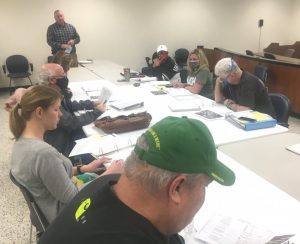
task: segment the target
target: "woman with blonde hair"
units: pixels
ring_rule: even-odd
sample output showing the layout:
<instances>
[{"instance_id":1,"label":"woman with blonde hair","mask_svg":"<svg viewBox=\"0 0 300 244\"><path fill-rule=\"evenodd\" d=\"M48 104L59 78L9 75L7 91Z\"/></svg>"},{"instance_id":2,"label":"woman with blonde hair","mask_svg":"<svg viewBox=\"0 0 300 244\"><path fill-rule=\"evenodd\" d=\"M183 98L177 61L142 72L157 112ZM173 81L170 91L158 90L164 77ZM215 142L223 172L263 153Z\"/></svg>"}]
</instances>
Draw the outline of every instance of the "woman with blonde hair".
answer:
<instances>
[{"instance_id":1,"label":"woman with blonde hair","mask_svg":"<svg viewBox=\"0 0 300 244\"><path fill-rule=\"evenodd\" d=\"M190 53L187 61L188 75L187 82L186 84L178 82L173 82L173 86L176 87L183 87L190 91L190 92L204 96L211 99L213 98L214 91L213 88L213 76L209 69L209 66L207 58L203 51L198 49L196 49L191 52Z\"/></svg>"},{"instance_id":2,"label":"woman with blonde hair","mask_svg":"<svg viewBox=\"0 0 300 244\"><path fill-rule=\"evenodd\" d=\"M14 136L15 141L12 152L11 161L11 172L18 182L25 186L32 194L41 210L44 214L49 223L53 221L65 204L69 202L77 193L79 190L76 185L71 179L73 175L79 174L85 172L95 172L106 162L111 160L105 157L94 161L87 165L73 167L71 161L56 150L55 148L43 141L43 137L46 130L51 130L55 129L62 114L60 110L62 96L56 90L42 85L38 85L30 88L24 93L19 103L11 110L9 121L10 129Z\"/></svg>"}]
</instances>

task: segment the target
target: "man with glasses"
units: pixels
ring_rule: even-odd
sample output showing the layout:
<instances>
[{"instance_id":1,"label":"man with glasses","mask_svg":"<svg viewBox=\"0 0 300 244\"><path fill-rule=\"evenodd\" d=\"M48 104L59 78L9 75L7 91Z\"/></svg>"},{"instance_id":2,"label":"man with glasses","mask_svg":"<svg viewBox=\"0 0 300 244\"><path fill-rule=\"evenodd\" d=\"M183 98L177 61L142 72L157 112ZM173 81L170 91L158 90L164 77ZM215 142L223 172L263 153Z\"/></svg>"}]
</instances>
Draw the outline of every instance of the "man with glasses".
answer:
<instances>
[{"instance_id":1,"label":"man with glasses","mask_svg":"<svg viewBox=\"0 0 300 244\"><path fill-rule=\"evenodd\" d=\"M233 59L229 58L223 58L216 64L215 69L215 73L218 77L216 81L215 88L215 102L222 103L230 109L234 111L242 111L251 109L257 111L271 115L273 117L275 117L275 114L273 106L267 92L266 88L261 80L255 76L246 71L239 68L237 64Z\"/></svg>"},{"instance_id":2,"label":"man with glasses","mask_svg":"<svg viewBox=\"0 0 300 244\"><path fill-rule=\"evenodd\" d=\"M72 93L68 87L68 79L65 75L63 68L58 64L51 63L43 65L40 74L41 78L47 86L51 87L61 93L63 97L60 108L62 113L59 123L56 129L46 132L44 136L44 140L55 148L67 158L75 144L75 140L85 137L82 126L89 124L96 120L106 109L105 105L101 103L88 100L82 101L71 101ZM26 89L20 88L15 91L15 94L8 98L5 104L5 108L9 113L15 105L20 101L22 96L26 93ZM79 159L89 163L92 159L90 155L85 155ZM90 110L76 116L74 112L79 110ZM74 164L75 161L72 159Z\"/></svg>"}]
</instances>

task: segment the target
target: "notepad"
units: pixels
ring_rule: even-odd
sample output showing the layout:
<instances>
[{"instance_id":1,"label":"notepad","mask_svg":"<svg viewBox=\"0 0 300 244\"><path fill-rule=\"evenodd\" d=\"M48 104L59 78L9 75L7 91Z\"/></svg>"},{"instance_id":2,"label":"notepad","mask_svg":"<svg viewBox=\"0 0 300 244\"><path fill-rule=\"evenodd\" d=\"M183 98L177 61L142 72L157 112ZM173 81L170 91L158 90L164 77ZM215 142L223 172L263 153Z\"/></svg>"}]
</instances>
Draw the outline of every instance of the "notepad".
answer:
<instances>
[{"instance_id":1,"label":"notepad","mask_svg":"<svg viewBox=\"0 0 300 244\"><path fill-rule=\"evenodd\" d=\"M138 99L128 99L128 98L125 100L117 100L109 103L110 106L118 110L129 110L139 108L144 106L144 102Z\"/></svg>"},{"instance_id":2,"label":"notepad","mask_svg":"<svg viewBox=\"0 0 300 244\"><path fill-rule=\"evenodd\" d=\"M277 120L272 118L272 117L267 114L261 113L257 111L243 111L245 112L241 112L233 113L225 115L226 120L234 125L247 131L266 128L275 127L277 123Z\"/></svg>"},{"instance_id":3,"label":"notepad","mask_svg":"<svg viewBox=\"0 0 300 244\"><path fill-rule=\"evenodd\" d=\"M295 153L299 155L300 155L300 143L292 145L286 147L286 149Z\"/></svg>"},{"instance_id":4,"label":"notepad","mask_svg":"<svg viewBox=\"0 0 300 244\"><path fill-rule=\"evenodd\" d=\"M200 105L195 102L191 101L179 101L169 104L168 107L169 107L171 111L175 112L192 111L199 111L201 109Z\"/></svg>"}]
</instances>

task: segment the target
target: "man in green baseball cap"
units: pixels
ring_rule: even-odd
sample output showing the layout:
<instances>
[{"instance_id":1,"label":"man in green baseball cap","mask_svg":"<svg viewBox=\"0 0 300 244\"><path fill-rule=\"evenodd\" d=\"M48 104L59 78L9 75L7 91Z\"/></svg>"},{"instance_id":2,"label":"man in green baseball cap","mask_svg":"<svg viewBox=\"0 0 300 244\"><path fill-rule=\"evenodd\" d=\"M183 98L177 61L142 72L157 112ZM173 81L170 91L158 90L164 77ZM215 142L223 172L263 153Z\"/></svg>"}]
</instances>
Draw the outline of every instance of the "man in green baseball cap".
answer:
<instances>
[{"instance_id":1,"label":"man in green baseball cap","mask_svg":"<svg viewBox=\"0 0 300 244\"><path fill-rule=\"evenodd\" d=\"M133 150L126 160L124 173L114 182L106 183L104 187L99 184L100 179L91 183L78 194L85 194L75 198L63 214L59 216L42 237L40 244L53 243L65 243L72 238L72 243L141 244L165 243L172 244L184 243L182 239L177 233L190 223L194 216L204 203L206 187L214 180L223 185L229 186L235 182L235 175L230 169L217 160L215 144L207 127L200 121L183 117L166 117L151 127L139 137ZM100 177L102 181L106 177Z\"/></svg>"}]
</instances>

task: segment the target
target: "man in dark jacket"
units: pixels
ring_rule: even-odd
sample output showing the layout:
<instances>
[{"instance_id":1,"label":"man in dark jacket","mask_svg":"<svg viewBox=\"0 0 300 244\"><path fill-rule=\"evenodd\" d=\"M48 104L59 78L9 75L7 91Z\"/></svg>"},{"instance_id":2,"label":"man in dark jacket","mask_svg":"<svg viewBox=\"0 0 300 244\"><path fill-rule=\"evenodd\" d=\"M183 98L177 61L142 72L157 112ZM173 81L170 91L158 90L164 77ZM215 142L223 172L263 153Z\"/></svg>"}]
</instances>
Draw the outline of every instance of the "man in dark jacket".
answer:
<instances>
[{"instance_id":1,"label":"man in dark jacket","mask_svg":"<svg viewBox=\"0 0 300 244\"><path fill-rule=\"evenodd\" d=\"M158 45L156 53L154 53L152 58L153 62L153 76L157 77L158 80L176 80L180 79L180 76L178 72L178 68L176 64L172 58L168 55L168 50L166 46L164 45Z\"/></svg>"},{"instance_id":2,"label":"man in dark jacket","mask_svg":"<svg viewBox=\"0 0 300 244\"><path fill-rule=\"evenodd\" d=\"M45 141L54 147L65 156L69 156L70 151L71 151L75 144L75 140L85 137L82 127L95 121L106 109L104 104L88 100L84 101L71 101L72 94L68 87L68 78L66 77L63 69L60 65L52 63L47 64L43 64L40 75L47 84L51 87L61 92L63 99L61 104L61 108L62 116L60 119L58 126L55 130L45 132ZM75 116L75 112L81 110L90 110Z\"/></svg>"}]
</instances>

